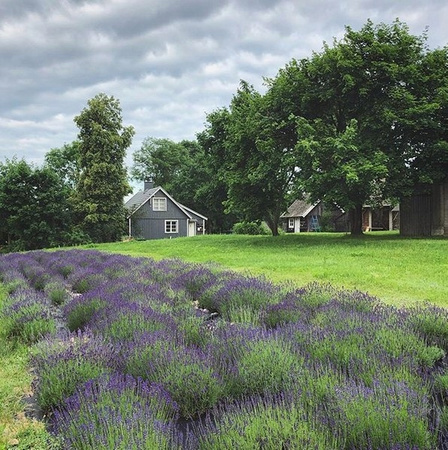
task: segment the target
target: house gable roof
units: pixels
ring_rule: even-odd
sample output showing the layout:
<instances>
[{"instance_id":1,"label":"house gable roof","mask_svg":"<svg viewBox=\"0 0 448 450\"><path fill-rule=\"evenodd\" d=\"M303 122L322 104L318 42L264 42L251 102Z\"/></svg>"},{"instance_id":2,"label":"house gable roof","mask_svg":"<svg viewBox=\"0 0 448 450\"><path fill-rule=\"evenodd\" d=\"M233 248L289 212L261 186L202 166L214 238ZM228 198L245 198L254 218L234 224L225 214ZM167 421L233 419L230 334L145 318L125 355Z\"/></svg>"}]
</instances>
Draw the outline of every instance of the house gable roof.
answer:
<instances>
[{"instance_id":1,"label":"house gable roof","mask_svg":"<svg viewBox=\"0 0 448 450\"><path fill-rule=\"evenodd\" d=\"M319 201L312 204L306 199L296 199L290 206L286 212L281 215L282 218L301 217L305 217L321 202Z\"/></svg>"},{"instance_id":2,"label":"house gable roof","mask_svg":"<svg viewBox=\"0 0 448 450\"><path fill-rule=\"evenodd\" d=\"M190 220L194 220L193 214L194 215L207 220L206 217L183 205L179 203L161 187L157 187L151 188L145 191L139 191L125 203L124 207L128 212L128 218L134 214L158 192L161 192L175 204Z\"/></svg>"}]
</instances>

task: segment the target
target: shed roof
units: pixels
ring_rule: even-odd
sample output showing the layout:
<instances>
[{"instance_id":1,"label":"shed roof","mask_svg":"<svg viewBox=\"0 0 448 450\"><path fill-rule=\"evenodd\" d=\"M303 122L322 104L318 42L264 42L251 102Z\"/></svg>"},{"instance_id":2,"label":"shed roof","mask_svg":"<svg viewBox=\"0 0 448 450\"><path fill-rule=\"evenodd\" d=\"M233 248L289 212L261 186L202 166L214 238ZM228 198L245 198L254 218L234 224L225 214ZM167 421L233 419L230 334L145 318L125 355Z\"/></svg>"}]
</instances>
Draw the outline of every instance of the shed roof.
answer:
<instances>
[{"instance_id":1,"label":"shed roof","mask_svg":"<svg viewBox=\"0 0 448 450\"><path fill-rule=\"evenodd\" d=\"M290 206L286 212L280 216L284 218L297 217L305 217L318 205L320 201L314 203L310 203L307 199L296 199Z\"/></svg>"}]
</instances>

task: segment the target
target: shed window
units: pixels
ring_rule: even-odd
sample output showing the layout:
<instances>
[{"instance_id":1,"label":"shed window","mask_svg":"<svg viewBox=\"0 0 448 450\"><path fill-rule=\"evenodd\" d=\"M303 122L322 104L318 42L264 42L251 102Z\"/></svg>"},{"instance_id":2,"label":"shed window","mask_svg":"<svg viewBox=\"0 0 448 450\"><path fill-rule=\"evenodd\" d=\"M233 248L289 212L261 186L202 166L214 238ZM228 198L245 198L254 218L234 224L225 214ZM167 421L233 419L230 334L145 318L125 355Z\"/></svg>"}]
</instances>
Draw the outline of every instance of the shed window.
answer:
<instances>
[{"instance_id":1,"label":"shed window","mask_svg":"<svg viewBox=\"0 0 448 450\"><path fill-rule=\"evenodd\" d=\"M177 233L178 231L178 220L166 220L165 223L165 233Z\"/></svg>"},{"instance_id":2,"label":"shed window","mask_svg":"<svg viewBox=\"0 0 448 450\"><path fill-rule=\"evenodd\" d=\"M294 218L289 218L288 223L288 228L294 228Z\"/></svg>"},{"instance_id":3,"label":"shed window","mask_svg":"<svg viewBox=\"0 0 448 450\"><path fill-rule=\"evenodd\" d=\"M167 205L166 198L159 198L155 197L153 200L153 211L166 211L167 209Z\"/></svg>"}]
</instances>

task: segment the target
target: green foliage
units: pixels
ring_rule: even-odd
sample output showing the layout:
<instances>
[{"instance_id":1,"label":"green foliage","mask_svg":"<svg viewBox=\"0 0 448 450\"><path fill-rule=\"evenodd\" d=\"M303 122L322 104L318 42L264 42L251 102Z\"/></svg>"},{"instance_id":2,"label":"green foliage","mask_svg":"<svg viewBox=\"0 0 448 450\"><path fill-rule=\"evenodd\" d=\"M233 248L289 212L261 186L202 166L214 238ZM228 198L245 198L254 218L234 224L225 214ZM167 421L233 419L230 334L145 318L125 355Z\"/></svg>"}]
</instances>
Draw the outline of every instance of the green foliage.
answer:
<instances>
[{"instance_id":1,"label":"green foliage","mask_svg":"<svg viewBox=\"0 0 448 450\"><path fill-rule=\"evenodd\" d=\"M79 141L75 141L70 144L65 144L60 148L54 148L46 153L44 166L56 173L69 191L74 189L78 181L80 169L79 166Z\"/></svg>"},{"instance_id":2,"label":"green foliage","mask_svg":"<svg viewBox=\"0 0 448 450\"><path fill-rule=\"evenodd\" d=\"M197 135L198 142L204 151L204 156L203 163L206 169L205 183L197 190L197 199L203 204L207 205L208 211L208 216L211 220L211 231L217 233L229 232L237 219L236 214L230 211L225 211L223 205L228 199L228 188L225 176L230 155L226 147L226 141L228 134L228 130L230 113L227 108L220 108L208 114L206 118L205 129Z\"/></svg>"},{"instance_id":3,"label":"green foliage","mask_svg":"<svg viewBox=\"0 0 448 450\"><path fill-rule=\"evenodd\" d=\"M340 416L335 420L340 420L345 426L344 432L346 449L357 448L392 448L399 445L415 447L421 449L433 449L435 443L428 430L426 412L423 407L421 417L416 416L409 406L407 395L408 384L403 383L401 393L399 389L394 390L379 386L371 390L360 386L356 388L340 387L337 397L340 408Z\"/></svg>"},{"instance_id":4,"label":"green foliage","mask_svg":"<svg viewBox=\"0 0 448 450\"><path fill-rule=\"evenodd\" d=\"M221 169L222 176L227 186L228 199L225 203L227 211L233 212L247 221L264 219L273 235L278 235L278 226L281 213L287 208L287 194L296 175L295 162L291 155L295 148L283 148L283 141L279 144L275 138L276 132L276 123L270 116L270 105L267 99L257 92L253 87L242 81L238 90L231 103L222 144L226 150L226 160Z\"/></svg>"},{"instance_id":5,"label":"green foliage","mask_svg":"<svg viewBox=\"0 0 448 450\"><path fill-rule=\"evenodd\" d=\"M213 370L209 365L202 362L181 358L179 358L167 365L166 369L156 374L156 380L161 381L172 397L174 401L178 403L181 416L185 418L197 417L213 407L223 395L223 386L220 380L216 376Z\"/></svg>"},{"instance_id":6,"label":"green foliage","mask_svg":"<svg viewBox=\"0 0 448 450\"><path fill-rule=\"evenodd\" d=\"M239 222L233 225L232 232L235 234L258 235L262 235L267 234L265 229L260 223L254 222Z\"/></svg>"},{"instance_id":7,"label":"green foliage","mask_svg":"<svg viewBox=\"0 0 448 450\"><path fill-rule=\"evenodd\" d=\"M64 244L66 231L70 228L71 216L68 209L68 196L63 184L56 174L48 168L35 168L22 160L18 161L14 159L4 164L0 163L0 214L2 218L0 225L0 231L1 245L7 244L8 250L13 251L36 249Z\"/></svg>"},{"instance_id":8,"label":"green foliage","mask_svg":"<svg viewBox=\"0 0 448 450\"><path fill-rule=\"evenodd\" d=\"M275 393L280 392L286 392L291 389L294 378L298 373L300 364L300 359L289 347L286 343L276 339L268 339L249 343L249 344L237 358L238 375L234 381L235 385L231 389L235 395L263 394L265 392Z\"/></svg>"},{"instance_id":9,"label":"green foliage","mask_svg":"<svg viewBox=\"0 0 448 450\"><path fill-rule=\"evenodd\" d=\"M175 184L181 172L185 170L189 162L190 156L188 150L180 143L176 143L169 139L161 139L149 137L144 140L140 149L133 154L133 158L134 164L131 172L133 177L141 181L152 179L156 186L162 186L176 198L178 193L173 190L173 184Z\"/></svg>"},{"instance_id":10,"label":"green foliage","mask_svg":"<svg viewBox=\"0 0 448 450\"><path fill-rule=\"evenodd\" d=\"M89 381L79 388L76 394L78 398L76 402L69 400L59 411L58 430L65 438L64 442L67 448L87 449L94 447L99 450L121 449L134 449L138 448L168 450L180 448L169 440L169 433L164 428L169 428L176 414L175 406L167 401L156 388L146 385L139 380L134 380L126 376L117 376L113 377L104 376L99 379Z\"/></svg>"},{"instance_id":11,"label":"green foliage","mask_svg":"<svg viewBox=\"0 0 448 450\"><path fill-rule=\"evenodd\" d=\"M98 377L106 372L105 368L99 364L82 358L65 361L61 361L40 371L39 385L37 398L39 405L44 411L48 412L53 408L62 403L64 399L73 394L77 386L88 380Z\"/></svg>"},{"instance_id":12,"label":"green foliage","mask_svg":"<svg viewBox=\"0 0 448 450\"><path fill-rule=\"evenodd\" d=\"M101 347L101 340L88 334L84 335L80 333L56 340L44 340L38 343L32 350L32 362L35 368L37 377L36 390L36 400L44 412L48 413L54 408L61 405L63 401L75 392L76 388L85 382L110 372L107 362L110 357L107 346Z\"/></svg>"},{"instance_id":13,"label":"green foliage","mask_svg":"<svg viewBox=\"0 0 448 450\"><path fill-rule=\"evenodd\" d=\"M20 295L18 299L11 299L6 302L0 310L0 319L3 324L3 331L8 339L14 340L24 344L29 345L36 342L44 336L55 331L56 327L54 319L49 315L47 306L38 301L24 299Z\"/></svg>"},{"instance_id":14,"label":"green foliage","mask_svg":"<svg viewBox=\"0 0 448 450\"><path fill-rule=\"evenodd\" d=\"M65 285L58 281L51 281L44 286L44 291L54 306L59 306L65 302L69 297L69 293Z\"/></svg>"},{"instance_id":15,"label":"green foliage","mask_svg":"<svg viewBox=\"0 0 448 450\"><path fill-rule=\"evenodd\" d=\"M123 203L123 197L130 192L124 161L126 150L131 144L134 133L133 127L123 127L119 101L104 94L99 94L88 101L88 105L74 120L79 129L79 164L80 172L72 202L82 231L91 237L93 242L104 242L120 240L124 231L125 215Z\"/></svg>"}]
</instances>

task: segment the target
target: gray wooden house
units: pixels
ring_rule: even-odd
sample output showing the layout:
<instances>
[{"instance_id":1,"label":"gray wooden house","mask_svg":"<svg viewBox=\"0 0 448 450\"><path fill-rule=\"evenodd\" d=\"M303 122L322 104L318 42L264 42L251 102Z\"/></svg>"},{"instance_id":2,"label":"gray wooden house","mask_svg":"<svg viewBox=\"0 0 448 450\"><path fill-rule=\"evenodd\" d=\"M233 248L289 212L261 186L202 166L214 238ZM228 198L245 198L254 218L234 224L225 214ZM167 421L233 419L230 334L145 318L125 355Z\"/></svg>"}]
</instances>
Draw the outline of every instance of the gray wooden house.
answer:
<instances>
[{"instance_id":1,"label":"gray wooden house","mask_svg":"<svg viewBox=\"0 0 448 450\"><path fill-rule=\"evenodd\" d=\"M130 237L146 239L157 239L179 237L194 236L200 234L205 234L205 231L207 218L201 214L179 203L172 197L161 187L154 187L152 182L145 182L144 190L137 193L125 203L125 207L128 213L127 217L128 223L128 231Z\"/></svg>"}]
</instances>

